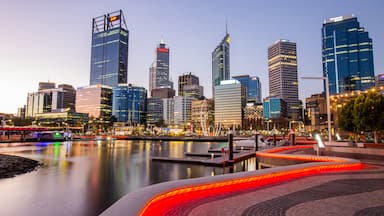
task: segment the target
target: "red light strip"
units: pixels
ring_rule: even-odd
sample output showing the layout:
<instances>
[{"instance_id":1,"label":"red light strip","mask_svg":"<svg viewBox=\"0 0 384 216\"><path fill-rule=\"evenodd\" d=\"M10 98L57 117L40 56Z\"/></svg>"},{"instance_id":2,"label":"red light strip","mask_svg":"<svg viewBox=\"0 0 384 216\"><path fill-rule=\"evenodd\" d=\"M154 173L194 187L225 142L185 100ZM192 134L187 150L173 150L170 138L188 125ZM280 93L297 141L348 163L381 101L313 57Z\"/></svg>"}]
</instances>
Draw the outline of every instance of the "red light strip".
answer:
<instances>
[{"instance_id":1,"label":"red light strip","mask_svg":"<svg viewBox=\"0 0 384 216\"><path fill-rule=\"evenodd\" d=\"M346 159L319 157L292 155L274 155L269 152L280 152L288 150L308 148L313 146L292 146L290 147L283 147L278 149L268 150L269 153L257 153L257 156L262 157L273 157L290 159L294 158L299 160L302 159L320 162L333 162L336 164L318 164L304 168L298 168L274 173L270 173L220 182L186 187L173 190L166 192L155 197L147 203L140 213L140 215L160 215L173 214L184 205L195 200L205 199L210 197L223 195L252 188L260 187L269 184L307 176L329 171L355 170L363 168L361 162L350 162Z\"/></svg>"}]
</instances>

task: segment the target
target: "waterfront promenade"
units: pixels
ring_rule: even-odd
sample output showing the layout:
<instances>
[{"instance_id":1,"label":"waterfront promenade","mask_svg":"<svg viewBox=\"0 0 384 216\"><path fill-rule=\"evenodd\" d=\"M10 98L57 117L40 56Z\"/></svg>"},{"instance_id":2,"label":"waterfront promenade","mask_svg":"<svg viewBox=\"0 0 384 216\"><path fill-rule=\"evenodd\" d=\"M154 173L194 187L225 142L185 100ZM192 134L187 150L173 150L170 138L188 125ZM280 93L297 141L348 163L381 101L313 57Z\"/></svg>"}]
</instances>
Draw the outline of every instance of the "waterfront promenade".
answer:
<instances>
[{"instance_id":1,"label":"waterfront promenade","mask_svg":"<svg viewBox=\"0 0 384 216\"><path fill-rule=\"evenodd\" d=\"M328 157L318 157L311 155L302 155L304 151L290 152L290 156L307 163L268 169L258 171L170 182L150 186L131 193L121 199L103 213L103 215L138 214L149 215L155 211L160 215L166 214L179 215L384 215L384 156L358 154L358 156L364 155L362 162L347 157L356 157L356 153L342 153L338 152L338 156L342 156L346 158ZM276 152L273 157L278 159L282 152ZM283 173L288 173L286 177Z\"/></svg>"}]
</instances>

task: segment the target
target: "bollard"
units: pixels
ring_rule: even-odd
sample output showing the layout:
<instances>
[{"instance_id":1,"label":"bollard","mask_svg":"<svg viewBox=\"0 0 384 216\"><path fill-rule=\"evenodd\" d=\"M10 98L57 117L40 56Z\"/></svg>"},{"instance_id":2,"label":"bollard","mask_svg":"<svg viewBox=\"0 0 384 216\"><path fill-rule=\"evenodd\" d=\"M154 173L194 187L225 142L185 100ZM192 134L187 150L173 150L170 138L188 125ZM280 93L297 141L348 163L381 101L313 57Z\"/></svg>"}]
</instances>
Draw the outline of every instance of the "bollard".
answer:
<instances>
[{"instance_id":1,"label":"bollard","mask_svg":"<svg viewBox=\"0 0 384 216\"><path fill-rule=\"evenodd\" d=\"M295 133L291 134L291 145L295 145L295 134L293 134Z\"/></svg>"},{"instance_id":2,"label":"bollard","mask_svg":"<svg viewBox=\"0 0 384 216\"><path fill-rule=\"evenodd\" d=\"M276 145L276 134L273 135L273 141L275 147Z\"/></svg>"},{"instance_id":3,"label":"bollard","mask_svg":"<svg viewBox=\"0 0 384 216\"><path fill-rule=\"evenodd\" d=\"M259 151L258 150L258 134L255 134L255 152Z\"/></svg>"},{"instance_id":4,"label":"bollard","mask_svg":"<svg viewBox=\"0 0 384 216\"><path fill-rule=\"evenodd\" d=\"M255 134L255 152L259 151L258 150L258 134ZM258 166L258 161L257 156L255 157L256 163L256 170L258 170L259 164Z\"/></svg>"},{"instance_id":5,"label":"bollard","mask_svg":"<svg viewBox=\"0 0 384 216\"><path fill-rule=\"evenodd\" d=\"M229 132L231 133L228 133L228 137L229 149L229 161L233 161L233 133Z\"/></svg>"}]
</instances>

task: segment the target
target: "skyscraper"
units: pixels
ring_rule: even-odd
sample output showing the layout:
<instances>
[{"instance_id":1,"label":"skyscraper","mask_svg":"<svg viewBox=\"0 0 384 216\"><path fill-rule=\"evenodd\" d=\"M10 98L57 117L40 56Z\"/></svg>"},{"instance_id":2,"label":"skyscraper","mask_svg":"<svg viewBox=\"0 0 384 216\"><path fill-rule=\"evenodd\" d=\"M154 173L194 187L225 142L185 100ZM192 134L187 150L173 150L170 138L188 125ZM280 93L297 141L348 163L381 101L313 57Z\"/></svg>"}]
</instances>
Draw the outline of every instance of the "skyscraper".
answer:
<instances>
[{"instance_id":1,"label":"skyscraper","mask_svg":"<svg viewBox=\"0 0 384 216\"><path fill-rule=\"evenodd\" d=\"M235 80L225 80L221 81L221 85L215 86L214 104L215 112L215 125L221 125L225 128L230 128L234 129L234 127L241 127L243 118L243 109L246 104L246 87L242 85L239 81Z\"/></svg>"},{"instance_id":2,"label":"skyscraper","mask_svg":"<svg viewBox=\"0 0 384 216\"><path fill-rule=\"evenodd\" d=\"M91 117L101 119L106 122L111 119L112 109L112 88L109 86L105 86L98 84L98 85L82 87L78 88L76 92L76 112L87 113Z\"/></svg>"},{"instance_id":3,"label":"skyscraper","mask_svg":"<svg viewBox=\"0 0 384 216\"><path fill-rule=\"evenodd\" d=\"M255 76L250 77L249 75L240 75L238 76L233 76L232 78L239 81L240 83L246 87L246 89L247 101L257 103L262 103L261 97L262 99L261 92L261 85L259 77Z\"/></svg>"},{"instance_id":4,"label":"skyscraper","mask_svg":"<svg viewBox=\"0 0 384 216\"><path fill-rule=\"evenodd\" d=\"M322 29L322 52L323 76L328 77L329 79L329 84L330 94L337 94L357 90L365 90L374 86L374 72L373 55L372 40L363 27L362 28L354 15L347 15L328 19L324 21Z\"/></svg>"},{"instance_id":5,"label":"skyscraper","mask_svg":"<svg viewBox=\"0 0 384 216\"><path fill-rule=\"evenodd\" d=\"M227 31L225 36L220 43L214 50L212 53L212 95L214 98L215 92L214 94L215 86L220 85L220 81L225 80L229 80L230 78L230 36L228 32Z\"/></svg>"},{"instance_id":6,"label":"skyscraper","mask_svg":"<svg viewBox=\"0 0 384 216\"><path fill-rule=\"evenodd\" d=\"M144 87L134 86L131 84L119 84L118 87L113 88L113 93L112 114L118 122L125 122L131 125L141 124L145 124L146 114L146 108L147 92Z\"/></svg>"},{"instance_id":7,"label":"skyscraper","mask_svg":"<svg viewBox=\"0 0 384 216\"><path fill-rule=\"evenodd\" d=\"M91 68L90 75L90 85L94 85L99 84L114 87L121 83L127 83L128 50L129 31L127 29L126 23L122 11L121 10L94 18L93 17L92 32Z\"/></svg>"},{"instance_id":8,"label":"skyscraper","mask_svg":"<svg viewBox=\"0 0 384 216\"><path fill-rule=\"evenodd\" d=\"M151 91L154 89L164 87L168 87L172 89L173 89L173 83L174 82L170 81L169 74L169 56L170 50L166 46L165 42L162 39L161 41L157 48L156 49L155 55L155 59L150 68L150 72L149 89Z\"/></svg>"},{"instance_id":9,"label":"skyscraper","mask_svg":"<svg viewBox=\"0 0 384 216\"><path fill-rule=\"evenodd\" d=\"M188 73L184 73L183 75L179 76L178 83L178 95L181 96L190 97L195 99L199 99L202 95L203 97L203 87L199 85L199 78L191 73L190 72Z\"/></svg>"},{"instance_id":10,"label":"skyscraper","mask_svg":"<svg viewBox=\"0 0 384 216\"><path fill-rule=\"evenodd\" d=\"M300 115L299 109L298 88L297 56L296 47L296 43L281 39L281 40L276 41L273 45L268 48L268 60L269 82L269 91L270 97L279 97L288 103L288 116L292 119L297 119Z\"/></svg>"}]
</instances>

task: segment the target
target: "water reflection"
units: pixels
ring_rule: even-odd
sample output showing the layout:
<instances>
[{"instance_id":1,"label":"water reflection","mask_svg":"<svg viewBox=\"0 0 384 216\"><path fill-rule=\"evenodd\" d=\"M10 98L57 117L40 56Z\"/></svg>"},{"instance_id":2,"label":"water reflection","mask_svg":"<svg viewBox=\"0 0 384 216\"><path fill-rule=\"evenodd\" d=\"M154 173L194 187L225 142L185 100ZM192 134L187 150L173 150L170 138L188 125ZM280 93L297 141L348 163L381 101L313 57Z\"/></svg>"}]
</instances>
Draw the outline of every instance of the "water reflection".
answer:
<instances>
[{"instance_id":1,"label":"water reflection","mask_svg":"<svg viewBox=\"0 0 384 216\"><path fill-rule=\"evenodd\" d=\"M226 143L208 143L149 141L119 141L107 142L103 141L73 142L38 143L32 147L18 147L10 149L0 149L2 151L42 161L45 165L37 171L10 179L0 179L0 189L1 193L0 200L1 205L0 215L36 215L40 214L71 215L96 215L100 213L124 195L131 191L151 184L178 179L218 175L225 173L236 172L255 169L255 158L236 164L233 168L208 167L197 165L168 163L151 161L151 156L184 157L184 152L194 152L207 153L208 149L222 147ZM6 198L3 194L7 194Z\"/></svg>"}]
</instances>

